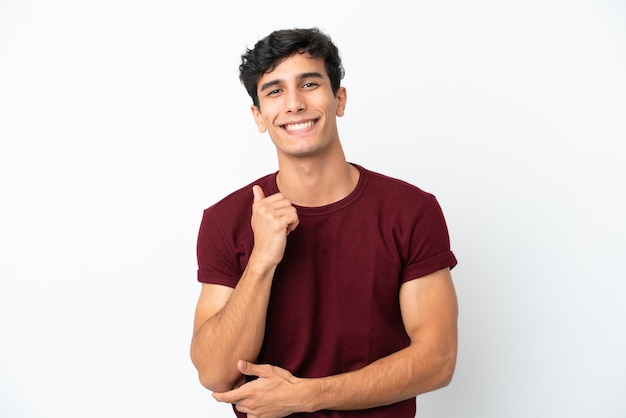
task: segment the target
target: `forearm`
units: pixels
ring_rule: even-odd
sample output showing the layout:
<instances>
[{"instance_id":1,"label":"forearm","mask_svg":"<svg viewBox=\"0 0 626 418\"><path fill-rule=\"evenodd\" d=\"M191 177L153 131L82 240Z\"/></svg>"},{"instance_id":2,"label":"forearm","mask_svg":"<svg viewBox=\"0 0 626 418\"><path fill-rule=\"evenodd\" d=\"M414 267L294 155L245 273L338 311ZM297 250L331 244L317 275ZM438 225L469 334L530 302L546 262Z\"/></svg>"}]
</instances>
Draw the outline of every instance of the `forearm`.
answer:
<instances>
[{"instance_id":1,"label":"forearm","mask_svg":"<svg viewBox=\"0 0 626 418\"><path fill-rule=\"evenodd\" d=\"M270 365L258 365L240 361L241 372L247 375L258 376L256 380L231 391L212 394L217 401L236 404L238 410L256 416L286 416L295 412L311 412L319 410L361 410L396 403L445 386L450 382L455 368L457 352L457 321L458 311L455 293L448 268L406 283L401 287L400 302L404 325L411 342L408 347L380 359L358 370L321 378L301 378L293 376L289 371Z\"/></svg>"},{"instance_id":2,"label":"forearm","mask_svg":"<svg viewBox=\"0 0 626 418\"><path fill-rule=\"evenodd\" d=\"M201 383L210 390L220 391L232 388L241 377L236 365L237 360L243 359L251 361L255 360L263 342L267 307L275 267L258 268L252 260L248 265L232 294L223 308L213 315L197 328L192 339L191 350L192 360L198 371Z\"/></svg>"},{"instance_id":3,"label":"forearm","mask_svg":"<svg viewBox=\"0 0 626 418\"><path fill-rule=\"evenodd\" d=\"M296 412L314 412L320 410L362 410L395 403L447 385L451 379L454 368L456 353L456 346L447 345L449 348L433 350L425 346L412 346L383 358L359 370L322 378L298 378L282 368L264 364L260 365L240 361L239 368L245 374L259 378L238 388L224 393L213 393L214 398L219 401L236 404L238 410L253 416L266 417L286 416Z\"/></svg>"},{"instance_id":4,"label":"forearm","mask_svg":"<svg viewBox=\"0 0 626 418\"><path fill-rule=\"evenodd\" d=\"M456 360L456 345L445 350L431 348L415 344L381 359L359 370L342 374L316 379L305 380L307 392L315 395L303 397L311 402L302 408L307 411L324 410L358 410L371 408L394 403L446 386L450 381L454 371Z\"/></svg>"}]
</instances>

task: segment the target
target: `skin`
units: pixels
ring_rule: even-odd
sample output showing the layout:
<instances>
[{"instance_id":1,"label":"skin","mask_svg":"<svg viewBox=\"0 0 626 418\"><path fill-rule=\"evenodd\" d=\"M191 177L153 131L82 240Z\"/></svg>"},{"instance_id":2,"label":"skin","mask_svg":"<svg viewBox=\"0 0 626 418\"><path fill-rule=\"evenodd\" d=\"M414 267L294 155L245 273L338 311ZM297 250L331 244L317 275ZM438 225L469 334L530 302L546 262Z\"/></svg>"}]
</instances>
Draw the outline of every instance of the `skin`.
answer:
<instances>
[{"instance_id":1,"label":"skin","mask_svg":"<svg viewBox=\"0 0 626 418\"><path fill-rule=\"evenodd\" d=\"M259 107L252 106L252 114L260 132L267 132L275 146L279 164L278 185L281 192L267 197L259 186L254 187L251 225L254 233L254 246L247 266L236 288L203 283L196 309L191 356L202 384L212 391L215 400L236 404L237 409L252 418L282 417L297 412L311 412L322 409L351 410L365 409L397 402L448 385L454 372L457 350L457 300L449 269L441 270L402 285L399 298L404 326L411 341L408 347L356 371L315 379L300 378L277 366L255 364L264 336L266 314L274 271L283 256L289 233L298 227L298 215L293 205L320 206L342 199L352 191L358 181L358 170L346 162L337 131L337 117L343 116L347 98L344 87L333 93L322 60L296 53L262 77L258 85ZM260 377L244 385L243 374Z\"/></svg>"},{"instance_id":2,"label":"skin","mask_svg":"<svg viewBox=\"0 0 626 418\"><path fill-rule=\"evenodd\" d=\"M358 180L358 170L347 163L339 138L336 118L344 115L347 98L346 88L341 87L337 92L333 92L322 59L311 59L308 55L296 54L280 64L271 72L264 75L258 83L259 107L252 106L251 111L260 132L267 132L276 149L279 167L278 182L279 189L291 202L303 206L319 206L337 201L346 196L353 190ZM309 123L313 126L291 131L287 128Z\"/></svg>"}]
</instances>

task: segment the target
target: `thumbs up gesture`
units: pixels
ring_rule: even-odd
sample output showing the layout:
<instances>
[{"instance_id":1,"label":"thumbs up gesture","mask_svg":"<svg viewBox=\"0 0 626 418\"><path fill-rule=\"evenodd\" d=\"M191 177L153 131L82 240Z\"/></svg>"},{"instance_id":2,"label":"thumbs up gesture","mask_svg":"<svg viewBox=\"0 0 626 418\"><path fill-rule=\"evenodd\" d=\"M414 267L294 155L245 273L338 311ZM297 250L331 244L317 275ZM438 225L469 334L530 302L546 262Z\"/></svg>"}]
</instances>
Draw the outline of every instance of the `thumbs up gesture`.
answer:
<instances>
[{"instance_id":1,"label":"thumbs up gesture","mask_svg":"<svg viewBox=\"0 0 626 418\"><path fill-rule=\"evenodd\" d=\"M266 267L272 267L278 265L282 259L286 245L287 235L297 227L299 222L298 215L296 209L289 200L284 197L280 192L266 197L261 187L256 184L253 188L253 199L251 225L254 233L254 245L253 254L256 260L261 263Z\"/></svg>"}]
</instances>

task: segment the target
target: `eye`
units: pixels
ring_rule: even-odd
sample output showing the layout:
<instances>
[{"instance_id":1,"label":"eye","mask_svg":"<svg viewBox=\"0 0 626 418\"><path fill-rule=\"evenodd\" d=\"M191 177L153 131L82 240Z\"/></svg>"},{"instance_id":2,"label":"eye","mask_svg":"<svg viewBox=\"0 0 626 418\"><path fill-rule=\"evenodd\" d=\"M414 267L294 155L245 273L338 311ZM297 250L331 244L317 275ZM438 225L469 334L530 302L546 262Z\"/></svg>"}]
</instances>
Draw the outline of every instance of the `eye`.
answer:
<instances>
[{"instance_id":1,"label":"eye","mask_svg":"<svg viewBox=\"0 0 626 418\"><path fill-rule=\"evenodd\" d=\"M308 82L303 85L303 88L307 89L311 89L315 88L320 85L319 84L314 82Z\"/></svg>"},{"instance_id":2,"label":"eye","mask_svg":"<svg viewBox=\"0 0 626 418\"><path fill-rule=\"evenodd\" d=\"M279 89L274 89L270 91L267 94L267 96L273 96L279 94L281 90Z\"/></svg>"}]
</instances>

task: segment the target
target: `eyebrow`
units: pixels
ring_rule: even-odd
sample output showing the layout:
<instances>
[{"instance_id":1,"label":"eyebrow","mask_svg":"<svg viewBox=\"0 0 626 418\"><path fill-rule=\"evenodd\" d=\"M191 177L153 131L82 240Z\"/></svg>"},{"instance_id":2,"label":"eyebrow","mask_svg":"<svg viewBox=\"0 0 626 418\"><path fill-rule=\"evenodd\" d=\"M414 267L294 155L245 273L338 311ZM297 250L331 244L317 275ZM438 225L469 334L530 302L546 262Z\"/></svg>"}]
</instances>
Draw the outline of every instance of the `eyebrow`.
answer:
<instances>
[{"instance_id":1,"label":"eyebrow","mask_svg":"<svg viewBox=\"0 0 626 418\"><path fill-rule=\"evenodd\" d=\"M306 72L308 73L304 73L297 75L296 79L300 81L301 80L311 78L316 78L321 79L323 78L322 74L321 74L317 72ZM271 87L281 84L284 81L281 79L274 79L276 80L272 80L265 83L261 86L260 91L263 91Z\"/></svg>"}]
</instances>

